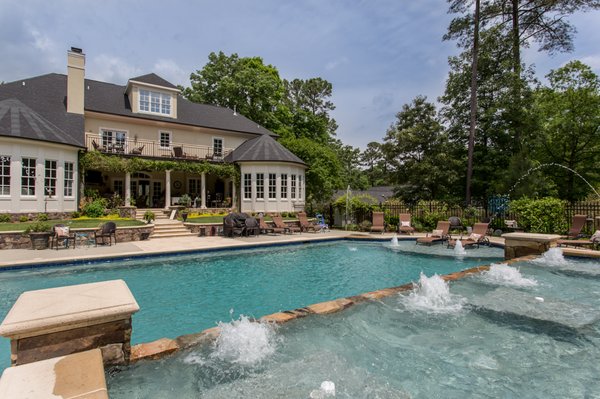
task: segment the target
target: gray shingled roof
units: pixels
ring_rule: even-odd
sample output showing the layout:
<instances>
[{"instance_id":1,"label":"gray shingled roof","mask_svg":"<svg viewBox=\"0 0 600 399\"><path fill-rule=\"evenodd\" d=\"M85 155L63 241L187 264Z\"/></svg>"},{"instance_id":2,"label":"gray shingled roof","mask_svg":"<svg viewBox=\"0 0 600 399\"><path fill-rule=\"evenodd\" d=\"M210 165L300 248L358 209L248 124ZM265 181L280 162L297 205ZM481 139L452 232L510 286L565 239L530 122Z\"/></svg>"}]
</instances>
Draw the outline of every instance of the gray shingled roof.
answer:
<instances>
[{"instance_id":1,"label":"gray shingled roof","mask_svg":"<svg viewBox=\"0 0 600 399\"><path fill-rule=\"evenodd\" d=\"M79 147L84 147L84 120L83 115L72 114L66 112L66 75L48 74L29 79L21 80L0 85L0 135L59 143Z\"/></svg>"},{"instance_id":2,"label":"gray shingled roof","mask_svg":"<svg viewBox=\"0 0 600 399\"><path fill-rule=\"evenodd\" d=\"M134 81L160 86L166 87L174 89L177 89L177 87L154 73L144 75L129 79L130 81Z\"/></svg>"},{"instance_id":3,"label":"gray shingled roof","mask_svg":"<svg viewBox=\"0 0 600 399\"><path fill-rule=\"evenodd\" d=\"M225 157L225 162L263 161L261 162L288 162L306 165L303 161L270 136L264 135L247 141L243 143Z\"/></svg>"},{"instance_id":4,"label":"gray shingled roof","mask_svg":"<svg viewBox=\"0 0 600 399\"><path fill-rule=\"evenodd\" d=\"M85 110L143 119L148 119L216 129L255 134L277 135L238 113L235 116L233 111L227 108L190 102L178 94L176 119L156 115L133 113L128 97L125 93L125 86L85 79Z\"/></svg>"}]
</instances>

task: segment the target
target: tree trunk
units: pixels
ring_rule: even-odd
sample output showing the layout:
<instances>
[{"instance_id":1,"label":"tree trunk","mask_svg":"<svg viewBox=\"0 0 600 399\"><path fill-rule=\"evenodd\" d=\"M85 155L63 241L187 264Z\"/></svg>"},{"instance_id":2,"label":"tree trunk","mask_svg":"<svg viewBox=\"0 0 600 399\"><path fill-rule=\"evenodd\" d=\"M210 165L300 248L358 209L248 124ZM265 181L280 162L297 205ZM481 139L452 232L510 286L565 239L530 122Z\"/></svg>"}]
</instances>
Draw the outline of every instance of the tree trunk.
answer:
<instances>
[{"instance_id":1,"label":"tree trunk","mask_svg":"<svg viewBox=\"0 0 600 399\"><path fill-rule=\"evenodd\" d=\"M473 163L474 143L477 118L477 68L479 44L479 28L480 6L480 0L475 0L474 30L471 79L470 108L470 126L468 146L468 161L467 170L466 193L466 206L470 205L471 201L471 183L473 171Z\"/></svg>"},{"instance_id":2,"label":"tree trunk","mask_svg":"<svg viewBox=\"0 0 600 399\"><path fill-rule=\"evenodd\" d=\"M513 124L515 152L519 151L521 147L520 138L521 120L520 122L521 112L521 71L520 48L519 6L519 0L512 0L512 8L511 12L512 22L512 42L513 86L513 99L512 103L513 111L511 114Z\"/></svg>"}]
</instances>

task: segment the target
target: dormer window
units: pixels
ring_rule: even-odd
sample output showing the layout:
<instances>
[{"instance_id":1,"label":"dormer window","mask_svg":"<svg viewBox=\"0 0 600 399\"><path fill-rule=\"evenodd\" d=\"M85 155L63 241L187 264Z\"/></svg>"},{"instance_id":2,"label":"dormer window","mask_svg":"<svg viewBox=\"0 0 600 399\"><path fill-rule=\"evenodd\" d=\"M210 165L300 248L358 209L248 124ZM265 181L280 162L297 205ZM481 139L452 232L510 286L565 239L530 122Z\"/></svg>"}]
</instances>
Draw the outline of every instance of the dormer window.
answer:
<instances>
[{"instance_id":1,"label":"dormer window","mask_svg":"<svg viewBox=\"0 0 600 399\"><path fill-rule=\"evenodd\" d=\"M170 116L171 114L171 96L172 95L144 89L140 89L139 94L139 110L142 112L146 112L165 115Z\"/></svg>"}]
</instances>

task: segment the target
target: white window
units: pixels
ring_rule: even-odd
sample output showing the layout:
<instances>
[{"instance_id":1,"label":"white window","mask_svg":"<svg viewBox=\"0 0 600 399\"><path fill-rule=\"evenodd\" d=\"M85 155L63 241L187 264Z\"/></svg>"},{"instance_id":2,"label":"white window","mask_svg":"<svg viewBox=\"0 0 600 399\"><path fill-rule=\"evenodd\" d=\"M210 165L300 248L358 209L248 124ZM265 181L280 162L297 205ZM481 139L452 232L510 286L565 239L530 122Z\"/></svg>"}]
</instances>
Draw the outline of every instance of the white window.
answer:
<instances>
[{"instance_id":1,"label":"white window","mask_svg":"<svg viewBox=\"0 0 600 399\"><path fill-rule=\"evenodd\" d=\"M280 197L283 199L287 199L288 183L288 178L287 180L288 175L286 174L281 174L281 193Z\"/></svg>"},{"instance_id":2,"label":"white window","mask_svg":"<svg viewBox=\"0 0 600 399\"><path fill-rule=\"evenodd\" d=\"M244 199L251 199L252 197L251 174L247 173L248 174L244 174Z\"/></svg>"},{"instance_id":3,"label":"white window","mask_svg":"<svg viewBox=\"0 0 600 399\"><path fill-rule=\"evenodd\" d=\"M10 174L11 164L11 156L0 156L0 196L10 196L10 184L11 178Z\"/></svg>"},{"instance_id":4,"label":"white window","mask_svg":"<svg viewBox=\"0 0 600 399\"><path fill-rule=\"evenodd\" d=\"M139 95L139 107L140 111L160 114L167 115L171 115L171 95L163 93L141 89L140 88Z\"/></svg>"},{"instance_id":5,"label":"white window","mask_svg":"<svg viewBox=\"0 0 600 399\"><path fill-rule=\"evenodd\" d=\"M127 132L123 131L108 129L102 129L101 132L102 141L102 145L105 150L123 152L125 148L125 145L127 136Z\"/></svg>"},{"instance_id":6,"label":"white window","mask_svg":"<svg viewBox=\"0 0 600 399\"><path fill-rule=\"evenodd\" d=\"M213 138L213 156L219 158L223 156L223 139L221 138Z\"/></svg>"},{"instance_id":7,"label":"white window","mask_svg":"<svg viewBox=\"0 0 600 399\"><path fill-rule=\"evenodd\" d=\"M159 144L161 148L170 148L171 146L171 132L162 131L160 132L159 133Z\"/></svg>"},{"instance_id":8,"label":"white window","mask_svg":"<svg viewBox=\"0 0 600 399\"><path fill-rule=\"evenodd\" d=\"M52 196L56 196L56 191L57 169L57 161L51 160L45 160L45 172L44 189L45 195L50 197Z\"/></svg>"},{"instance_id":9,"label":"white window","mask_svg":"<svg viewBox=\"0 0 600 399\"><path fill-rule=\"evenodd\" d=\"M303 177L302 175L298 175L298 198L301 199L303 198Z\"/></svg>"},{"instance_id":10,"label":"white window","mask_svg":"<svg viewBox=\"0 0 600 399\"><path fill-rule=\"evenodd\" d=\"M291 177L291 199L295 199L296 197L296 175L292 174Z\"/></svg>"},{"instance_id":11,"label":"white window","mask_svg":"<svg viewBox=\"0 0 600 399\"><path fill-rule=\"evenodd\" d=\"M116 193L122 198L124 198L124 185L123 180L114 180L113 183L113 187L114 193Z\"/></svg>"},{"instance_id":12,"label":"white window","mask_svg":"<svg viewBox=\"0 0 600 399\"><path fill-rule=\"evenodd\" d=\"M256 176L256 198L259 199L264 199L264 174L262 173L257 173Z\"/></svg>"},{"instance_id":13,"label":"white window","mask_svg":"<svg viewBox=\"0 0 600 399\"><path fill-rule=\"evenodd\" d=\"M201 180L199 179L189 179L188 182L188 192L190 196L194 199L199 196L200 196Z\"/></svg>"},{"instance_id":14,"label":"white window","mask_svg":"<svg viewBox=\"0 0 600 399\"><path fill-rule=\"evenodd\" d=\"M36 158L22 158L22 165L21 188L21 195L28 196L35 196L35 187L36 165Z\"/></svg>"},{"instance_id":15,"label":"white window","mask_svg":"<svg viewBox=\"0 0 600 399\"><path fill-rule=\"evenodd\" d=\"M64 162L64 197L73 197L74 174L74 162Z\"/></svg>"},{"instance_id":16,"label":"white window","mask_svg":"<svg viewBox=\"0 0 600 399\"><path fill-rule=\"evenodd\" d=\"M276 187L276 174L273 173L269 173L269 185L268 190L269 199L276 199L276 192L277 194Z\"/></svg>"}]
</instances>

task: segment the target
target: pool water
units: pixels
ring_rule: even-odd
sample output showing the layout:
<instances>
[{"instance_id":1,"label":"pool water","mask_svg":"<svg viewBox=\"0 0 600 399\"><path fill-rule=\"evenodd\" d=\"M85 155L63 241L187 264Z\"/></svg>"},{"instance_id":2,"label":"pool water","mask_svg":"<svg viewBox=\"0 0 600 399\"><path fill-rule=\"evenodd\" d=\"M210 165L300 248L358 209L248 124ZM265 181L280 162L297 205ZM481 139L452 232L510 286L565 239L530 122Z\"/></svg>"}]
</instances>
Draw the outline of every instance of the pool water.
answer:
<instances>
[{"instance_id":1,"label":"pool water","mask_svg":"<svg viewBox=\"0 0 600 399\"><path fill-rule=\"evenodd\" d=\"M345 241L327 243L278 247L249 250L160 257L80 265L0 272L0 317L4 317L20 294L24 291L116 279L124 279L142 309L133 316L133 343L148 342L164 337L171 337L198 332L214 326L220 321L228 321L240 314L257 317L283 310L288 310L320 302L402 284L418 278L420 272L443 274L487 263L502 256L502 250L495 248L480 248L463 257L454 257L452 250L442 248L436 257L411 251L424 251L412 242L404 242L392 249L386 244ZM0 369L9 365L9 340L2 338L0 344Z\"/></svg>"},{"instance_id":2,"label":"pool water","mask_svg":"<svg viewBox=\"0 0 600 399\"><path fill-rule=\"evenodd\" d=\"M343 312L325 316L312 316L296 320L265 333L269 326L252 327L242 319L230 324L228 331L236 330L216 345L196 348L159 361L145 361L123 369L112 370L108 375L109 392L112 399L125 398L326 398L319 388L325 380L334 383L337 398L600 398L600 308L599 261L569 261L561 265L522 263L510 269L497 268L489 273L468 277L448 285L435 277L422 277L422 288L410 294L399 294L382 300L359 304ZM587 308L594 318L584 315L589 323L575 327L577 320L564 319L565 314L582 308ZM533 311L536 304L550 307L560 305L556 315ZM499 298L501 310L490 310L481 298ZM258 342L253 351L248 342Z\"/></svg>"}]
</instances>

